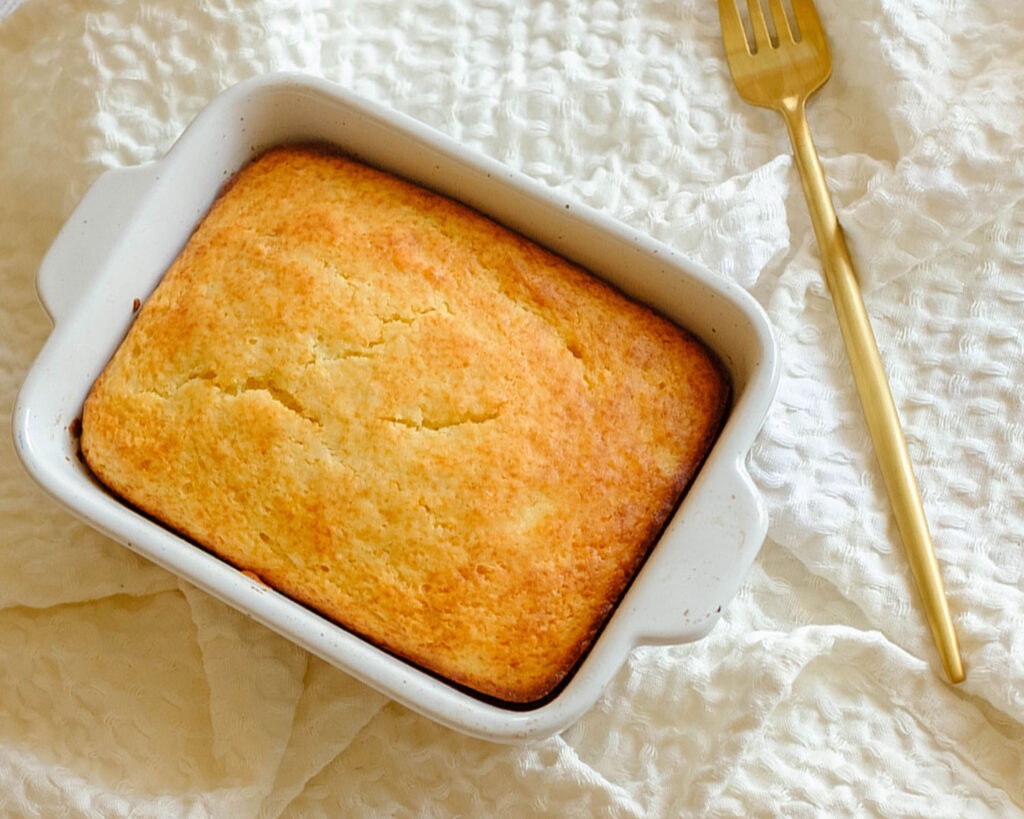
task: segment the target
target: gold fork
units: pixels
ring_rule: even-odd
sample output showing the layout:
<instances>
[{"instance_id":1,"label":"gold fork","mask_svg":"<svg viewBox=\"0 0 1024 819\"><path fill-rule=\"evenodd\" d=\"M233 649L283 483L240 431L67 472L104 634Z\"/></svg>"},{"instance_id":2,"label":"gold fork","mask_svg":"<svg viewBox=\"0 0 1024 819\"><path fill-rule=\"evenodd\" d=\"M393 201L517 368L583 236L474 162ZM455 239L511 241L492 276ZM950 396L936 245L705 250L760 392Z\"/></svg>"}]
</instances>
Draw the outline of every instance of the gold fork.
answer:
<instances>
[{"instance_id":1,"label":"gold fork","mask_svg":"<svg viewBox=\"0 0 1024 819\"><path fill-rule=\"evenodd\" d=\"M748 38L737 0L719 0L721 27L730 71L741 98L754 105L778 111L785 120L823 263L824 270L866 420L898 526L925 609L926 615L946 672L953 683L960 683L966 676L933 545L902 429L842 230L838 222L805 115L806 100L831 76L831 59L825 34L812 0L792 0L792 17L788 16L781 0L768 0L771 28L759 0L747 0L752 43Z\"/></svg>"}]
</instances>

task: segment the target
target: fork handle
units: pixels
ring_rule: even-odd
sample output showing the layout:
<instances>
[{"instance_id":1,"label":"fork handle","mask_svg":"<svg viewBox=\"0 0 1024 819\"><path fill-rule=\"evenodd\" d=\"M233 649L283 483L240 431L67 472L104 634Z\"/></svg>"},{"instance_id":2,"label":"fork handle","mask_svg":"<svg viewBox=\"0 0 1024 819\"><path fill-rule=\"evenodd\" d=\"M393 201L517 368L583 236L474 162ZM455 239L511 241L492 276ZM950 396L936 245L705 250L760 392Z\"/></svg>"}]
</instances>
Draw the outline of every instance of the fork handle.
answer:
<instances>
[{"instance_id":1,"label":"fork handle","mask_svg":"<svg viewBox=\"0 0 1024 819\"><path fill-rule=\"evenodd\" d=\"M786 122L821 256L827 285L830 291L868 428L913 574L924 605L930 628L948 677L954 683L962 682L965 675L957 637L950 613L941 575L902 428L842 229L837 218L804 112L804 100L800 99L784 106L781 112Z\"/></svg>"}]
</instances>

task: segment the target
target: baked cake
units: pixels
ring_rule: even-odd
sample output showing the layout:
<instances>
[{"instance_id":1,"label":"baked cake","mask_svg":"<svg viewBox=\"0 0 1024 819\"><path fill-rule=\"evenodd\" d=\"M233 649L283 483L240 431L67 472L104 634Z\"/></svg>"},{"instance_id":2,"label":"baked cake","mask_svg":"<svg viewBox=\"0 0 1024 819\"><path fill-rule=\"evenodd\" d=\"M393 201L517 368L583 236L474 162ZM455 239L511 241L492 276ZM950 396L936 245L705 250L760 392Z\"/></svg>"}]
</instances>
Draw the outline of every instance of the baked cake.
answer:
<instances>
[{"instance_id":1,"label":"baked cake","mask_svg":"<svg viewBox=\"0 0 1024 819\"><path fill-rule=\"evenodd\" d=\"M136 318L125 339L87 397L82 420L81 452L95 475L123 500L272 587L387 650L459 686L510 704L534 703L554 692L590 646L702 463L726 413L730 386L714 356L693 336L566 261L458 203L337 154L304 145L271 150L243 169L220 196Z\"/></svg>"}]
</instances>

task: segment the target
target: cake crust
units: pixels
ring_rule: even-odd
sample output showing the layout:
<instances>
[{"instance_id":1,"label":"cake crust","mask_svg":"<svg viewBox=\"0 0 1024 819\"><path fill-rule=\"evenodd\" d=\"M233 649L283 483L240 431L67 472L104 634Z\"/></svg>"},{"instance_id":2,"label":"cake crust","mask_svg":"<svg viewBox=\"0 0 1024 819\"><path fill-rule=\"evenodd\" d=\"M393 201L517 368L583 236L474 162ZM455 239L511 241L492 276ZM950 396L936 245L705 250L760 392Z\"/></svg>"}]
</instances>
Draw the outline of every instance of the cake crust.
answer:
<instances>
[{"instance_id":1,"label":"cake crust","mask_svg":"<svg viewBox=\"0 0 1024 819\"><path fill-rule=\"evenodd\" d=\"M272 149L242 170L214 204L138 316L84 403L81 440L83 456L99 480L126 501L239 568L374 643L458 685L507 703L531 704L553 693L588 649L703 461L726 413L730 386L717 360L696 338L573 265L460 204L342 156L308 146Z\"/></svg>"}]
</instances>

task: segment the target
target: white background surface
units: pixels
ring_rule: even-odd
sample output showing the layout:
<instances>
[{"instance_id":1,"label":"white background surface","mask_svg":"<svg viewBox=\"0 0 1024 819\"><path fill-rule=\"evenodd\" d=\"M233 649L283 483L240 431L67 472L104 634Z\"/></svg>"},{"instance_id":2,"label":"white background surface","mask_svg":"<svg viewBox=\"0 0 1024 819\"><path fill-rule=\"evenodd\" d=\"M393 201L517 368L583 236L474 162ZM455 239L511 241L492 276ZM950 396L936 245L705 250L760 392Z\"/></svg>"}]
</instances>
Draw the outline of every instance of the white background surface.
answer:
<instances>
[{"instance_id":1,"label":"white background surface","mask_svg":"<svg viewBox=\"0 0 1024 819\"><path fill-rule=\"evenodd\" d=\"M944 682L896 535L848 373L780 119L738 101L723 62L715 5L699 0L612 2L457 0L101 3L30 0L0 22L0 404L6 426L17 387L49 330L33 290L38 261L87 186L102 170L156 159L219 89L266 70L295 68L326 77L408 114L671 245L747 287L769 311L783 346L784 371L778 399L749 463L773 514L769 538L744 588L712 635L697 645L637 650L595 710L561 736L526 748L494 746L459 736L405 711L72 520L27 481L7 435L0 439L0 815L65 815L738 816L753 815L1024 816L1024 341L1019 330L1024 306L1024 106L1024 12L994 0L819 0L835 56L835 76L811 106L811 123L857 262L917 468L964 651L969 679L955 690Z\"/></svg>"}]
</instances>

